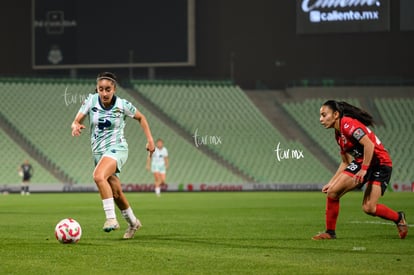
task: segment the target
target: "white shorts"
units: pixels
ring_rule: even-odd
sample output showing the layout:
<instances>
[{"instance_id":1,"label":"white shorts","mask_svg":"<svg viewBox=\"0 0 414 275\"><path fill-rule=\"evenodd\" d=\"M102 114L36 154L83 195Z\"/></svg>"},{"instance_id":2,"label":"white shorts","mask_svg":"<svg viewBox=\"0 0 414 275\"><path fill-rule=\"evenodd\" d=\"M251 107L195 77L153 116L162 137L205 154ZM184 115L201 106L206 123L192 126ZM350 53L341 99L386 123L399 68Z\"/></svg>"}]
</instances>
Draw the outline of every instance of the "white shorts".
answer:
<instances>
[{"instance_id":1,"label":"white shorts","mask_svg":"<svg viewBox=\"0 0 414 275\"><path fill-rule=\"evenodd\" d=\"M152 173L158 173L165 174L166 172L166 168L164 164L153 164L152 163L151 168Z\"/></svg>"}]
</instances>

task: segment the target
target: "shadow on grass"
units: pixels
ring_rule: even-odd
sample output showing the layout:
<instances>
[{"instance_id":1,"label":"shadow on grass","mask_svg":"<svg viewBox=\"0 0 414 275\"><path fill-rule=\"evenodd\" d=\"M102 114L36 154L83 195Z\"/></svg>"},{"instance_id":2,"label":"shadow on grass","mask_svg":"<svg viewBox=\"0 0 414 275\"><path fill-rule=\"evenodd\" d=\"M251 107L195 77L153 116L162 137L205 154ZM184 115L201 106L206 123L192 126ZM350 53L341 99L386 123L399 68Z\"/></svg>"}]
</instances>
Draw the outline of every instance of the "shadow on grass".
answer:
<instances>
[{"instance_id":1,"label":"shadow on grass","mask_svg":"<svg viewBox=\"0 0 414 275\"><path fill-rule=\"evenodd\" d=\"M375 255L382 255L387 254L396 256L396 254L407 255L403 252L399 253L367 248L361 249L353 244L356 239L342 241L338 240L319 241L300 239L289 239L259 238L204 238L191 236L175 235L142 235L132 239L123 241L138 242L144 245L155 245L176 243L195 245L199 247L203 247L239 249L277 250L288 251L294 251L304 253L336 254L349 253L357 253ZM288 241L293 246L287 246L283 244ZM378 239L383 239L383 236L378 236Z\"/></svg>"}]
</instances>

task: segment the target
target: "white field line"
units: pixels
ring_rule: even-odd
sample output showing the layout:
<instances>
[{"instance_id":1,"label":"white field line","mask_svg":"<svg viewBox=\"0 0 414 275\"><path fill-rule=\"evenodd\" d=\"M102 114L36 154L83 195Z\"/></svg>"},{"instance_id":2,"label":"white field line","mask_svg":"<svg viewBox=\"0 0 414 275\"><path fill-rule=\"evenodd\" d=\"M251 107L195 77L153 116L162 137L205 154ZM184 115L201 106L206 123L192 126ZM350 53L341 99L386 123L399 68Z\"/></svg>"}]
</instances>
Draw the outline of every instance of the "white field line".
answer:
<instances>
[{"instance_id":1,"label":"white field line","mask_svg":"<svg viewBox=\"0 0 414 275\"><path fill-rule=\"evenodd\" d=\"M352 221L348 223L357 224L371 224L386 225L390 225L395 226L395 223L391 222L372 221ZM406 225L409 227L413 227L414 225L407 224L409 225Z\"/></svg>"}]
</instances>

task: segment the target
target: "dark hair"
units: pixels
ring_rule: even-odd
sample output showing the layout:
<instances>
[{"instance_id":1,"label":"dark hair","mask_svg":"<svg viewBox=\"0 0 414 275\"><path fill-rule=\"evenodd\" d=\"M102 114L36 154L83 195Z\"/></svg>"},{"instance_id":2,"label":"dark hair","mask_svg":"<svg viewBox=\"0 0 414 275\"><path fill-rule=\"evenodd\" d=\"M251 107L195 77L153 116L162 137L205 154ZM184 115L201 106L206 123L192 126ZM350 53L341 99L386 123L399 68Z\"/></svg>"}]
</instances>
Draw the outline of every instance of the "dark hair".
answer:
<instances>
[{"instance_id":1,"label":"dark hair","mask_svg":"<svg viewBox=\"0 0 414 275\"><path fill-rule=\"evenodd\" d=\"M323 105L323 106L327 106L333 110L334 112L337 111L339 112L341 118L345 116L353 118L358 120L362 123L367 126L373 126L375 123L373 118L368 112L350 104L344 101L340 101L340 102L333 100L327 100Z\"/></svg>"},{"instance_id":2,"label":"dark hair","mask_svg":"<svg viewBox=\"0 0 414 275\"><path fill-rule=\"evenodd\" d=\"M105 79L109 80L113 82L114 86L116 86L118 81L116 75L114 73L108 72L101 72L103 73L99 73L97 77L97 81L104 79Z\"/></svg>"}]
</instances>

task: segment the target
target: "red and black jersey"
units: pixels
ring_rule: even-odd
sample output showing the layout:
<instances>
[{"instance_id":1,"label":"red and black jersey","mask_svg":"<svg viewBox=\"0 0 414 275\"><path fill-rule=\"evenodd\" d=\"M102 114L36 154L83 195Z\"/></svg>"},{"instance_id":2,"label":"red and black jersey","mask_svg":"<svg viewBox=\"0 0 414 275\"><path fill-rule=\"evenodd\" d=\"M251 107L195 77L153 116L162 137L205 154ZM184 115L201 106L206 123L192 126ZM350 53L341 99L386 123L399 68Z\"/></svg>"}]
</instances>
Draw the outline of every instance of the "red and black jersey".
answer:
<instances>
[{"instance_id":1,"label":"red and black jersey","mask_svg":"<svg viewBox=\"0 0 414 275\"><path fill-rule=\"evenodd\" d=\"M363 159L364 150L363 146L359 142L366 134L375 145L373 157L370 165L381 165L392 166L392 161L387 151L384 147L381 142L376 136L372 130L356 119L351 118L346 116L340 119L340 131L335 131L335 137L338 144L341 150L341 154L348 153L353 156L356 162L362 163Z\"/></svg>"}]
</instances>

